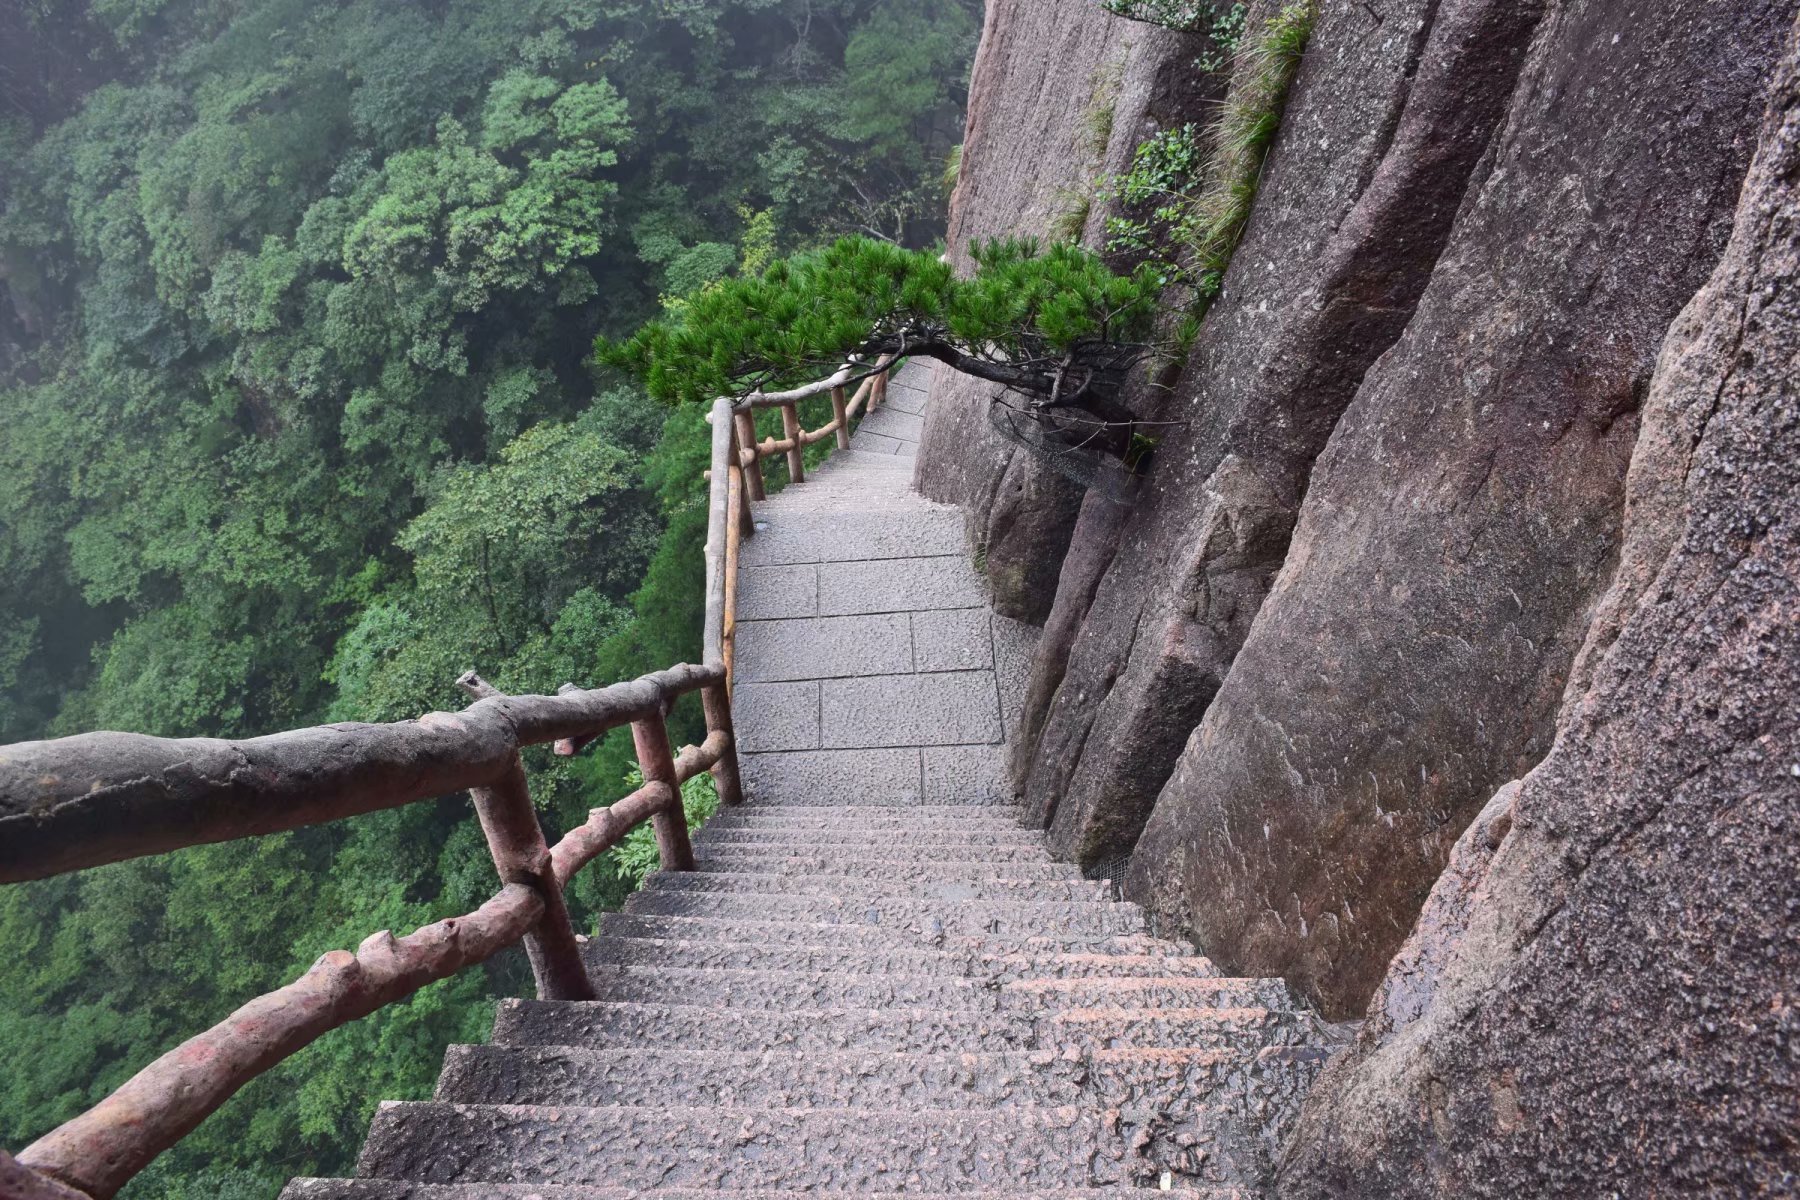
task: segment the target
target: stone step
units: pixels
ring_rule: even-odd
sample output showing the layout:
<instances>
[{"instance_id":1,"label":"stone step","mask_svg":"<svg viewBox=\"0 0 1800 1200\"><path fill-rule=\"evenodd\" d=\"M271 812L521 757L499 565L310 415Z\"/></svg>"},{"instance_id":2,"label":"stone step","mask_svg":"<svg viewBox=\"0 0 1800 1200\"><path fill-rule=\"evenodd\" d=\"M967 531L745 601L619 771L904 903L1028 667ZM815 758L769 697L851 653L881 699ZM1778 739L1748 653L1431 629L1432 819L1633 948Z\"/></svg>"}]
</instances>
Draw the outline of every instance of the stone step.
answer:
<instances>
[{"instance_id":1,"label":"stone step","mask_svg":"<svg viewBox=\"0 0 1800 1200\"><path fill-rule=\"evenodd\" d=\"M790 1192L666 1188L642 1189L524 1184L433 1184L398 1180L302 1178L291 1181L278 1200L858 1200L858 1194L826 1191ZM1005 1192L907 1193L907 1200L1121 1200L1118 1188L1092 1189L1017 1190ZM1260 1192L1228 1187L1183 1187L1167 1193L1169 1200L1260 1200Z\"/></svg>"},{"instance_id":2,"label":"stone step","mask_svg":"<svg viewBox=\"0 0 1800 1200\"><path fill-rule=\"evenodd\" d=\"M948 831L962 830L976 832L992 825L994 830L1010 832L1018 828L1024 810L1016 805L974 808L958 805L917 805L901 808L883 805L839 805L829 810L781 805L748 803L718 810L708 824L718 828L815 828L826 827L912 830L944 826Z\"/></svg>"},{"instance_id":3,"label":"stone step","mask_svg":"<svg viewBox=\"0 0 1800 1200\"><path fill-rule=\"evenodd\" d=\"M943 975L873 974L857 976L790 971L651 968L613 966L589 970L598 1001L767 1011L795 1007L813 1010L842 1009L933 1008L945 1010L996 1011L1000 1006L999 996L972 978Z\"/></svg>"},{"instance_id":4,"label":"stone step","mask_svg":"<svg viewBox=\"0 0 1800 1200\"><path fill-rule=\"evenodd\" d=\"M1201 956L1043 953L1037 954L984 954L968 946L948 949L887 947L871 948L777 944L767 945L724 939L608 936L584 940L583 953L591 968L603 965L721 970L790 971L858 975L882 973L976 977L1003 982L1043 978L1128 977L1211 978L1219 975L1211 961Z\"/></svg>"},{"instance_id":5,"label":"stone step","mask_svg":"<svg viewBox=\"0 0 1800 1200\"><path fill-rule=\"evenodd\" d=\"M922 860L911 858L847 858L829 855L814 856L713 854L697 858L699 871L709 874L729 873L758 874L779 877L836 877L892 879L897 873L910 880L936 882L962 880L969 882L1001 877L1010 880L1081 881L1081 871L1069 863L1001 860L995 861Z\"/></svg>"},{"instance_id":6,"label":"stone step","mask_svg":"<svg viewBox=\"0 0 1800 1200\"><path fill-rule=\"evenodd\" d=\"M811 1009L941 1008L1033 1014L1078 1008L1187 1009L1263 1007L1278 1010L1294 1008L1294 1000L1280 980L1208 976L1192 977L1145 976L1017 978L1004 982L976 975L812 972L789 970L595 965L590 972L598 1001L733 1008L801 1007Z\"/></svg>"},{"instance_id":7,"label":"stone step","mask_svg":"<svg viewBox=\"0 0 1800 1200\"><path fill-rule=\"evenodd\" d=\"M917 928L891 925L777 921L736 918L674 916L625 912L601 915L600 931L604 936L676 941L703 941L755 948L807 948L882 953L892 950L940 949L949 952L1028 959L1045 956L1070 956L1086 960L1102 960L1113 956L1199 958L1189 946L1137 933L1118 935L1055 930L1037 933L1005 933L989 931L963 935L925 923Z\"/></svg>"},{"instance_id":8,"label":"stone step","mask_svg":"<svg viewBox=\"0 0 1800 1200\"><path fill-rule=\"evenodd\" d=\"M1037 1013L934 1008L832 1009L707 1007L698 1005L616 1002L552 1002L509 998L498 1005L491 1041L496 1045L559 1045L593 1049L672 1048L733 1051L838 1050L969 1053L1043 1048L1163 1048L1236 1049L1254 1054L1266 1046L1306 1044L1314 1033L1310 1019L1290 1012L1257 1007L1171 1010L1075 1009Z\"/></svg>"},{"instance_id":9,"label":"stone step","mask_svg":"<svg viewBox=\"0 0 1800 1200\"><path fill-rule=\"evenodd\" d=\"M1004 826L967 831L955 828L921 829L906 832L903 838L886 829L826 827L810 829L715 824L710 821L693 835L696 844L744 846L790 846L798 843L820 847L841 845L860 848L857 854L902 846L907 848L931 846L964 849L993 846L1024 847L1043 852L1043 839L1040 831Z\"/></svg>"},{"instance_id":10,"label":"stone step","mask_svg":"<svg viewBox=\"0 0 1800 1200\"><path fill-rule=\"evenodd\" d=\"M711 894L668 891L639 891L628 899L623 910L641 915L688 916L748 920L879 925L928 936L980 936L991 933L1019 936L1078 933L1093 936L1146 932L1145 917L1134 904L1097 902L1020 902L977 900L924 900L875 896L860 900L800 896Z\"/></svg>"},{"instance_id":11,"label":"stone step","mask_svg":"<svg viewBox=\"0 0 1800 1200\"><path fill-rule=\"evenodd\" d=\"M1137 1127L1071 1106L986 1112L676 1108L571 1108L423 1103L386 1103L377 1113L358 1168L361 1175L429 1181L736 1189L831 1189L888 1193L936 1189L1073 1188L1156 1180L1165 1168L1161 1147ZM1210 1175L1222 1166L1216 1158L1197 1164ZM1190 1123L1204 1122L1205 1110L1196 1108Z\"/></svg>"},{"instance_id":12,"label":"stone step","mask_svg":"<svg viewBox=\"0 0 1800 1200\"><path fill-rule=\"evenodd\" d=\"M816 830L793 829L791 839L751 843L695 839L696 855L714 862L753 862L804 859L833 863L867 862L872 863L1018 865L1063 866L1079 871L1070 864L1057 863L1043 847L1024 845L959 845L955 843L910 845L900 832L887 832L884 843L879 833L862 843L820 843L810 840Z\"/></svg>"},{"instance_id":13,"label":"stone step","mask_svg":"<svg viewBox=\"0 0 1800 1200\"><path fill-rule=\"evenodd\" d=\"M464 1045L449 1047L433 1099L441 1103L649 1107L933 1109L1044 1107L1084 1104L1097 1109L1143 1104L1181 1093L1192 1104L1229 1092L1241 1100L1288 1094L1311 1077L1321 1057L1309 1050L1251 1060L1216 1050L1113 1050L1061 1053L1050 1050L977 1053L886 1053L857 1050L814 1053L701 1051L660 1048L603 1051L557 1046L512 1047Z\"/></svg>"},{"instance_id":14,"label":"stone step","mask_svg":"<svg viewBox=\"0 0 1800 1200\"><path fill-rule=\"evenodd\" d=\"M891 867L886 876L786 874L731 871L681 872L654 872L643 883L645 891L716 895L790 897L829 897L853 902L868 898L907 898L925 901L995 901L1019 903L1109 901L1114 897L1111 881L1018 878L1009 876L1003 867L991 867L983 878L926 879Z\"/></svg>"}]
</instances>

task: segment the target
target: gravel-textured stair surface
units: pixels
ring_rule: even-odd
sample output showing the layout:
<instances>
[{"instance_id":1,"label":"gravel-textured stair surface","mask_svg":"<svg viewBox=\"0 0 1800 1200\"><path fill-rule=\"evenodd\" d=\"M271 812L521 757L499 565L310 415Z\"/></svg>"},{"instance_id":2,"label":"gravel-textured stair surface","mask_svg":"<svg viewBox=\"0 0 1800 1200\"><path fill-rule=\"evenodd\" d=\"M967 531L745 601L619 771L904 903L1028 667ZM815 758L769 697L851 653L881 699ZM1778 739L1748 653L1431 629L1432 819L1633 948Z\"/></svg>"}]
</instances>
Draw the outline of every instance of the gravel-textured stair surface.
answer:
<instances>
[{"instance_id":1,"label":"gravel-textured stair surface","mask_svg":"<svg viewBox=\"0 0 1800 1200\"><path fill-rule=\"evenodd\" d=\"M1021 827L1000 772L1034 632L991 613L963 547L960 514L909 491L925 399L923 368L907 367L840 453L808 479L756 506L757 534L744 545L735 701L748 801L694 832L698 872L657 875L582 943L598 998L590 1002L502 1001L489 1045L450 1047L433 1099L380 1107L354 1180L294 1180L282 1200L828 1200L898 1191L920 1200L1100 1200L1131 1187L1173 1192L1183 1200L1258 1200L1285 1129L1326 1056L1319 1026L1276 980L1226 978L1191 947L1151 936L1141 911L1048 854L1038 831Z\"/></svg>"}]
</instances>

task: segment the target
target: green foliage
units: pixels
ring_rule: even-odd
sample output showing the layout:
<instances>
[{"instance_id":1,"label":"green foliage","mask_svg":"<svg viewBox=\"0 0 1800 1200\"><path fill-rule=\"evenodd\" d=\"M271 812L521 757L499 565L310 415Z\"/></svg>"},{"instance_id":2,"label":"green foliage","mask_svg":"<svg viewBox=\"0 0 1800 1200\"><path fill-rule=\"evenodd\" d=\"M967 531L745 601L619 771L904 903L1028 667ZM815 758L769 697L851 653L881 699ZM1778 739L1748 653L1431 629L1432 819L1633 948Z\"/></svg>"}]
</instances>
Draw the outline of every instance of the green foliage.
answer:
<instances>
[{"instance_id":1,"label":"green foliage","mask_svg":"<svg viewBox=\"0 0 1800 1200\"><path fill-rule=\"evenodd\" d=\"M694 409L665 410L619 379L595 376L586 348L806 248L867 225L917 245L939 234L938 164L956 139L977 14L973 0L517 0L99 0L41 9L31 29L74 80L0 120L0 743L103 726L170 735L245 736L328 719L383 721L462 704L451 681L470 666L511 692L609 682L699 656L707 428ZM94 1102L139 1066L330 950L473 908L497 883L465 802L450 799L328 828L183 853L0 891L0 1056L0 1129L15 1147ZM241 1095L126 1190L129 1200L271 1199L287 1175L346 1170L377 1099L427 1096L445 1041L481 1038L495 997L519 989L523 968L509 957L327 1037ZM552 835L623 793L630 739L613 736L576 761L527 756L534 794ZM633 877L595 869L569 895L580 920L619 903ZM671 715L677 738L699 733L691 705Z\"/></svg>"},{"instance_id":2,"label":"green foliage","mask_svg":"<svg viewBox=\"0 0 1800 1200\"><path fill-rule=\"evenodd\" d=\"M1092 253L1063 242L1044 248L1029 240L996 241L971 248L979 268L971 279L958 279L948 265L930 251L906 251L874 240L849 238L817 253L778 262L760 277L738 277L696 296L679 321L653 321L627 341L600 340L595 351L601 361L640 376L651 396L668 402L703 403L716 397L797 386L834 370L848 354L940 350L990 364L1045 364L1089 345L1119 344L1146 332L1153 316L1157 281L1145 274L1116 276Z\"/></svg>"},{"instance_id":3,"label":"green foliage","mask_svg":"<svg viewBox=\"0 0 1800 1200\"><path fill-rule=\"evenodd\" d=\"M658 869L660 858L652 827L646 823L635 828L608 854L609 866L630 889L635 890L653 870ZM688 780L681 788L683 809L690 833L696 830L717 811L720 802L711 774L703 773ZM626 788L634 790L644 784L642 772L635 768L626 774Z\"/></svg>"},{"instance_id":4,"label":"green foliage","mask_svg":"<svg viewBox=\"0 0 1800 1200\"><path fill-rule=\"evenodd\" d=\"M1254 202L1264 158L1277 131L1286 94L1305 49L1314 16L1313 0L1302 0L1281 10L1252 38L1236 46L1231 89L1215 121L1206 129L1192 123L1159 131L1136 148L1130 172L1107 181L1103 194L1120 201L1126 212L1107 219L1108 250L1137 256L1165 284L1178 284L1190 290L1200 311L1216 296Z\"/></svg>"}]
</instances>

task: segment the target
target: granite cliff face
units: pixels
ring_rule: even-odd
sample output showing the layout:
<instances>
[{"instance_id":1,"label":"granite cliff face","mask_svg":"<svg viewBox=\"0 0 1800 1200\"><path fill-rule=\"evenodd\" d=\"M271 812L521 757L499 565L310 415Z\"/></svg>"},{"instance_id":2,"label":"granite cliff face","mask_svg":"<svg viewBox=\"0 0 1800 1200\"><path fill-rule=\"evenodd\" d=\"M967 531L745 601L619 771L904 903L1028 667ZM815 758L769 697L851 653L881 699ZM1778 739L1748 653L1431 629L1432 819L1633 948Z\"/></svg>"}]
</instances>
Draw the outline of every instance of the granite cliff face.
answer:
<instances>
[{"instance_id":1,"label":"granite cliff face","mask_svg":"<svg viewBox=\"0 0 1800 1200\"><path fill-rule=\"evenodd\" d=\"M1463 836L1375 998L1359 1040L1315 1088L1282 1174L1284 1197L1791 1195L1800 1181L1800 1014L1793 991L1800 967L1800 401L1793 378L1800 351L1800 198L1800 84L1791 59L1781 75L1725 260L1670 332L1650 388L1628 486L1623 559L1582 653L1590 668L1570 687L1552 753L1520 781L1501 788Z\"/></svg>"},{"instance_id":2,"label":"granite cliff face","mask_svg":"<svg viewBox=\"0 0 1800 1200\"><path fill-rule=\"evenodd\" d=\"M1624 1L1324 0L1247 231L1190 359L1171 389L1135 398L1162 437L1154 460L1125 499L1089 496L986 428L986 389L940 375L918 476L927 493L965 503L996 601L1015 617L1047 622L1012 763L1014 782L1062 855L1108 873L1133 854L1126 890L1232 970L1283 974L1334 1018L1361 1013L1465 828L1498 786L1525 773L1548 752L1566 681L1618 564L1625 481L1658 343L1720 256L1794 0L1668 0L1649 21ZM993 4L976 70L964 170L953 213L953 253L980 236L1049 230L1066 189L1123 164L1148 131L1205 112L1211 95L1190 82L1195 39L1111 17L1089 3ZM1118 114L1105 150L1082 142L1098 97L1112 96Z\"/></svg>"}]
</instances>

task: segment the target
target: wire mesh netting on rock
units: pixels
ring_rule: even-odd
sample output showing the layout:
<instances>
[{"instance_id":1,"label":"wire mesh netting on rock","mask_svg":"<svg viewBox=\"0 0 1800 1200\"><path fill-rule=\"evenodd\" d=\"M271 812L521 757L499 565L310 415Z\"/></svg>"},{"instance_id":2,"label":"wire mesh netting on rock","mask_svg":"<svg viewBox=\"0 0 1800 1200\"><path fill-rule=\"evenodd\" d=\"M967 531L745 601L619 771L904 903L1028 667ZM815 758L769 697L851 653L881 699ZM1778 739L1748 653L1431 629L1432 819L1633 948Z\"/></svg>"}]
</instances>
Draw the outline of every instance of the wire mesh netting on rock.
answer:
<instances>
[{"instance_id":1,"label":"wire mesh netting on rock","mask_svg":"<svg viewBox=\"0 0 1800 1200\"><path fill-rule=\"evenodd\" d=\"M1123 502L1129 498L1135 477L1110 448L1118 433L1115 426L1081 410L1072 408L1047 409L1002 398L991 401L988 411L990 425L1007 440L1026 449L1053 471L1085 488L1097 488L1113 500Z\"/></svg>"}]
</instances>

